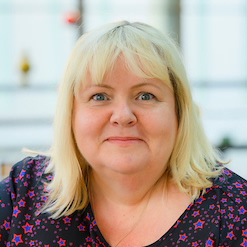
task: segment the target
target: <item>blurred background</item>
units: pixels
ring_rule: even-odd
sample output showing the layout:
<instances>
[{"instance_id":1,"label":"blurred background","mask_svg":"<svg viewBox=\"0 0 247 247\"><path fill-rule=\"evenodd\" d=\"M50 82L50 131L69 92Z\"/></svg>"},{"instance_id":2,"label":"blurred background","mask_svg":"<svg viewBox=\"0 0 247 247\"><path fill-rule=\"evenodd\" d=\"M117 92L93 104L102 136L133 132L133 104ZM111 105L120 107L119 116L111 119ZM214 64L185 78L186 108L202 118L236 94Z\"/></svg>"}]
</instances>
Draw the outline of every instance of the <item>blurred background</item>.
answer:
<instances>
[{"instance_id":1,"label":"blurred background","mask_svg":"<svg viewBox=\"0 0 247 247\"><path fill-rule=\"evenodd\" d=\"M44 151L48 149L52 141L52 122L55 109L57 87L68 56L78 37L83 33L106 22L124 19L131 21L142 21L154 26L163 31L167 32L179 42L195 100L201 109L201 113L206 132L213 145L223 150L223 157L233 161L227 166L247 179L247 0L241 0L106 0L0 0L0 179L7 175L10 166L25 156L21 151L23 147Z\"/></svg>"}]
</instances>

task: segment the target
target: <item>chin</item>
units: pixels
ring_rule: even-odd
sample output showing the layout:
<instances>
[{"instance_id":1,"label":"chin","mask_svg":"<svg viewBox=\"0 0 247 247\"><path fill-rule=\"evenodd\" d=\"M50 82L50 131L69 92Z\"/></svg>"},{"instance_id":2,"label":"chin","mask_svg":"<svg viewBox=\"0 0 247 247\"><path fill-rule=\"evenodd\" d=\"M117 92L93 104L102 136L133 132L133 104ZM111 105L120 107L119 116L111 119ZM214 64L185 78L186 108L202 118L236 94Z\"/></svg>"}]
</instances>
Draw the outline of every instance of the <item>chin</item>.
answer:
<instances>
[{"instance_id":1,"label":"chin","mask_svg":"<svg viewBox=\"0 0 247 247\"><path fill-rule=\"evenodd\" d=\"M143 162L137 161L139 162L131 162L127 160L123 162L123 161L120 162L115 160L113 163L108 163L107 165L108 169L109 169L117 173L125 175L130 175L139 173L145 171L148 167L149 166L145 165L145 162L141 161Z\"/></svg>"}]
</instances>

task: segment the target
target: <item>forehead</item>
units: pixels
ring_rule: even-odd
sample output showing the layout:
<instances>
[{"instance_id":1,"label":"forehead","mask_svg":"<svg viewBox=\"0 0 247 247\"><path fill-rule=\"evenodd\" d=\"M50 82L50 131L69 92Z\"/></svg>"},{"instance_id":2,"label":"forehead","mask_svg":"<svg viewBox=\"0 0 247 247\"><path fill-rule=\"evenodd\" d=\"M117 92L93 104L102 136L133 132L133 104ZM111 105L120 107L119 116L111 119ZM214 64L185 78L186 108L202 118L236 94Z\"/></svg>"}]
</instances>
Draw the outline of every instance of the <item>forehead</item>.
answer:
<instances>
[{"instance_id":1,"label":"forehead","mask_svg":"<svg viewBox=\"0 0 247 247\"><path fill-rule=\"evenodd\" d=\"M141 87L150 86L160 89L164 87L167 87L168 82L164 82L157 78L152 78L142 77L133 71L129 69L124 60L118 60L112 67L112 68L105 73L101 81L99 82L94 81L92 75L88 73L86 82L83 86L82 89L86 90L84 89L95 87L99 87L108 89L125 88L132 89L136 89Z\"/></svg>"},{"instance_id":2,"label":"forehead","mask_svg":"<svg viewBox=\"0 0 247 247\"><path fill-rule=\"evenodd\" d=\"M98 70L103 72L98 72L98 73L94 71L88 71L87 76L88 81L92 84L100 84L105 83L110 80L113 80L118 81L119 79L126 78L135 80L140 82L144 82L149 80L152 79L158 79L166 84L171 85L171 84L167 68L166 67L162 69L161 75L155 71L154 71L149 67L148 71L147 69L148 65L145 66L137 60L133 60L129 61L125 57L121 55L111 64L103 70Z\"/></svg>"},{"instance_id":3,"label":"forehead","mask_svg":"<svg viewBox=\"0 0 247 247\"><path fill-rule=\"evenodd\" d=\"M140 84L144 85L148 83L150 79L140 77L129 70L121 63L116 63L112 68L112 69L107 71L104 75L101 81L95 81L94 82L93 77L89 72L87 76L86 82L83 86L82 84L82 89L85 89L93 87L99 87L111 89L118 87L135 87L135 86Z\"/></svg>"},{"instance_id":4,"label":"forehead","mask_svg":"<svg viewBox=\"0 0 247 247\"><path fill-rule=\"evenodd\" d=\"M88 68L82 75L81 79L76 82L75 81L74 94L78 96L78 92L87 87L93 85L99 85L106 84L113 81L117 83L120 80L127 80L131 79L140 83L147 81L151 79L157 79L165 84L173 91L173 88L169 76L167 67L161 64L154 68L153 64L148 61L141 61L141 58L137 57L137 55L133 56L125 56L124 54L120 54L117 58L113 60L109 63L102 63L102 61L98 61L97 59L93 59L89 64Z\"/></svg>"}]
</instances>

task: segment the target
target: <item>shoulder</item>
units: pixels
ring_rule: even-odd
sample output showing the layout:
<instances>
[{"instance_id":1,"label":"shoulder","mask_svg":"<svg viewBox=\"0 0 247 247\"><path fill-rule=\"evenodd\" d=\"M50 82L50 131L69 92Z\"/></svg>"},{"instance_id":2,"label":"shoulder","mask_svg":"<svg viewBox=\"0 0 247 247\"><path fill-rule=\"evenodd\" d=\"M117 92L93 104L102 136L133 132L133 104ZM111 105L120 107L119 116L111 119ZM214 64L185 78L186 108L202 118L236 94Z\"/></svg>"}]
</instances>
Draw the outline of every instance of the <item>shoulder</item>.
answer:
<instances>
[{"instance_id":1,"label":"shoulder","mask_svg":"<svg viewBox=\"0 0 247 247\"><path fill-rule=\"evenodd\" d=\"M227 168L223 168L222 172L218 177L213 180L213 185L207 189L205 193L197 199L194 203L189 206L189 213L187 216L190 221L194 222L192 228L196 229L200 227L201 237L206 237L207 241L211 240L216 243L218 243L217 246L240 246L245 240L247 236L247 181L237 174ZM207 235L205 231L205 229L207 229Z\"/></svg>"},{"instance_id":2,"label":"shoulder","mask_svg":"<svg viewBox=\"0 0 247 247\"><path fill-rule=\"evenodd\" d=\"M247 229L247 181L239 175L228 169L224 168L222 171L221 175L214 179L213 186L207 189L205 193L195 201L195 205L200 208L207 209L207 212L215 217L221 225L239 225L244 225Z\"/></svg>"},{"instance_id":3,"label":"shoulder","mask_svg":"<svg viewBox=\"0 0 247 247\"><path fill-rule=\"evenodd\" d=\"M0 182L0 199L3 206L6 202L9 205L13 205L13 203L16 199L18 195L26 193L30 189L35 187L41 181L48 163L49 163L49 159L47 157L39 155L35 157L28 157L20 161L13 166L8 177Z\"/></svg>"},{"instance_id":4,"label":"shoulder","mask_svg":"<svg viewBox=\"0 0 247 247\"><path fill-rule=\"evenodd\" d=\"M230 170L224 167L220 176L216 178L213 182L213 186L207 190L204 196L206 204L209 209L214 208L216 209L215 216L218 215L218 219L221 223L228 227L233 225L238 228L242 228L242 230L247 229L247 181L243 178L237 174Z\"/></svg>"},{"instance_id":5,"label":"shoulder","mask_svg":"<svg viewBox=\"0 0 247 247\"><path fill-rule=\"evenodd\" d=\"M27 157L24 159L15 164L12 168L10 173L10 177L14 177L17 178L22 179L26 173L39 176L41 171L41 173L43 173L49 161L49 158L45 156L38 155L34 157Z\"/></svg>"},{"instance_id":6,"label":"shoulder","mask_svg":"<svg viewBox=\"0 0 247 247\"><path fill-rule=\"evenodd\" d=\"M235 202L235 204L239 205L243 203L245 204L247 203L246 198L247 200L247 183L246 179L243 178L237 174L230 170L226 168L222 169L222 174L213 181L213 186L209 189L217 190L230 199Z\"/></svg>"},{"instance_id":7,"label":"shoulder","mask_svg":"<svg viewBox=\"0 0 247 247\"><path fill-rule=\"evenodd\" d=\"M46 156L37 156L35 157L28 157L17 163L13 166L8 177L0 182L0 246L7 239L12 219L17 217L20 212L19 208L26 206L32 207L33 203L32 198L39 194L39 188L41 188L42 183L41 183L44 173L46 167L49 161Z\"/></svg>"},{"instance_id":8,"label":"shoulder","mask_svg":"<svg viewBox=\"0 0 247 247\"><path fill-rule=\"evenodd\" d=\"M11 183L16 185L22 182L27 181L35 180L39 180L42 175L44 172L49 162L49 158L45 156L38 155L35 157L27 157L22 160L18 162L12 167L9 175L6 179L1 182L1 184L6 184Z\"/></svg>"}]
</instances>

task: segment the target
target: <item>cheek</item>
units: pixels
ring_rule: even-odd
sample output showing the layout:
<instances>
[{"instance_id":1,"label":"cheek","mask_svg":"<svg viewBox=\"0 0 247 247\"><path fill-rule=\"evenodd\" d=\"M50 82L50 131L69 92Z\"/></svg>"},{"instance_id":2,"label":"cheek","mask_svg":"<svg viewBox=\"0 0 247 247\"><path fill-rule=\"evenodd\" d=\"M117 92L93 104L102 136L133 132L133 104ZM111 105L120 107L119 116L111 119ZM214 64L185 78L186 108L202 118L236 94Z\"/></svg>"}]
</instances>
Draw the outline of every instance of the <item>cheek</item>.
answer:
<instances>
[{"instance_id":1,"label":"cheek","mask_svg":"<svg viewBox=\"0 0 247 247\"><path fill-rule=\"evenodd\" d=\"M95 127L93 123L92 119L88 113L84 111L83 112L79 111L75 111L73 117L73 121L72 126L75 140L78 148L82 156L87 160L87 154L94 150L94 146L92 144L92 140L95 140Z\"/></svg>"},{"instance_id":2,"label":"cheek","mask_svg":"<svg viewBox=\"0 0 247 247\"><path fill-rule=\"evenodd\" d=\"M75 109L73 116L73 131L76 141L79 147L80 146L86 144L88 145L94 141L97 141L100 137L103 131L105 124L106 120L106 116L100 112L90 109L80 108L82 109Z\"/></svg>"},{"instance_id":3,"label":"cheek","mask_svg":"<svg viewBox=\"0 0 247 247\"><path fill-rule=\"evenodd\" d=\"M161 156L166 159L170 156L174 147L176 141L177 133L177 122L176 115L174 114L164 114L163 116L159 115L159 117L157 117L155 122L156 122L152 127L150 134L151 138L153 135L153 144L157 153L155 154L158 156L162 155Z\"/></svg>"},{"instance_id":4,"label":"cheek","mask_svg":"<svg viewBox=\"0 0 247 247\"><path fill-rule=\"evenodd\" d=\"M145 119L145 126L147 126L151 134L157 135L161 137L165 135L170 136L173 138L174 135L176 135L178 126L177 119L175 112L168 110L162 110L160 111L154 112L147 115L142 119Z\"/></svg>"},{"instance_id":5,"label":"cheek","mask_svg":"<svg viewBox=\"0 0 247 247\"><path fill-rule=\"evenodd\" d=\"M173 151L176 142L177 134L177 125L178 127L176 115L170 114L162 118L159 119L164 120L159 122L159 128L158 126L156 127L161 129L160 130L156 132L157 140L156 144L157 149L156 150L158 151L157 156L160 156L167 162Z\"/></svg>"},{"instance_id":6,"label":"cheek","mask_svg":"<svg viewBox=\"0 0 247 247\"><path fill-rule=\"evenodd\" d=\"M95 128L96 119L92 118L91 114L88 113L84 111L77 111L74 113L73 120L73 130L76 140L85 138L88 134L90 134Z\"/></svg>"}]
</instances>

